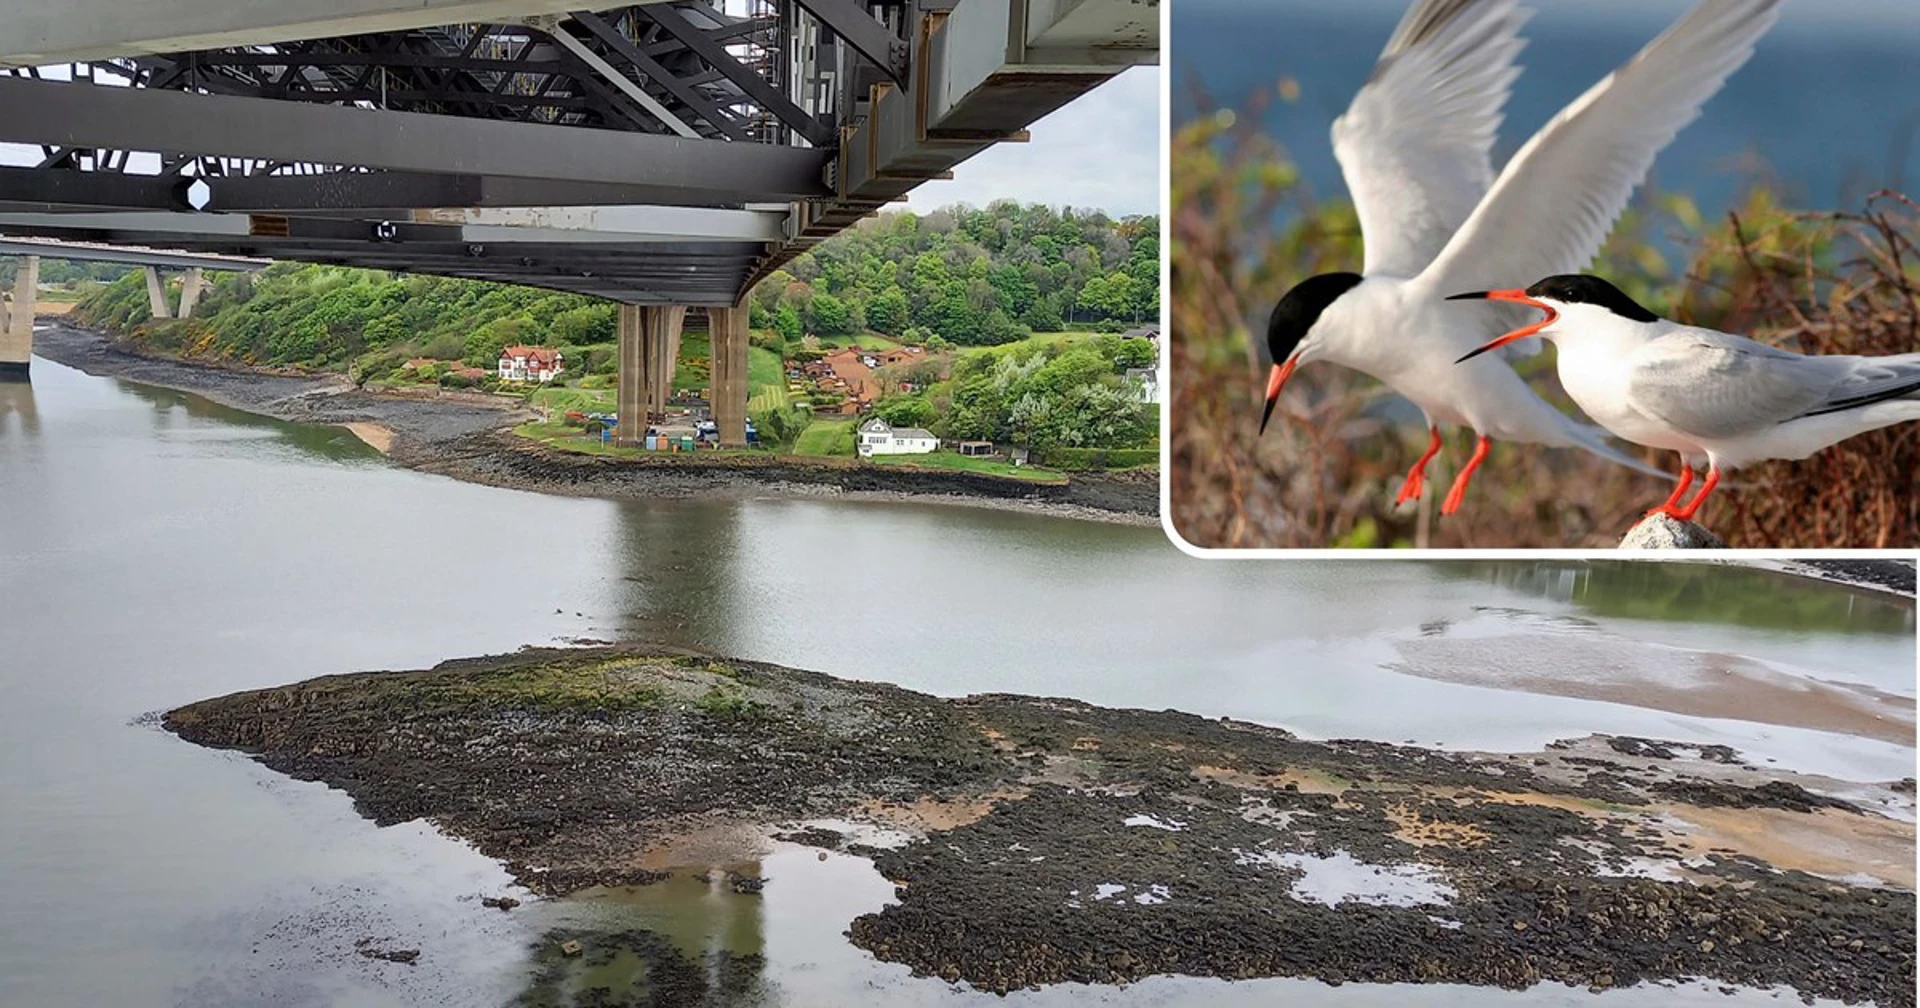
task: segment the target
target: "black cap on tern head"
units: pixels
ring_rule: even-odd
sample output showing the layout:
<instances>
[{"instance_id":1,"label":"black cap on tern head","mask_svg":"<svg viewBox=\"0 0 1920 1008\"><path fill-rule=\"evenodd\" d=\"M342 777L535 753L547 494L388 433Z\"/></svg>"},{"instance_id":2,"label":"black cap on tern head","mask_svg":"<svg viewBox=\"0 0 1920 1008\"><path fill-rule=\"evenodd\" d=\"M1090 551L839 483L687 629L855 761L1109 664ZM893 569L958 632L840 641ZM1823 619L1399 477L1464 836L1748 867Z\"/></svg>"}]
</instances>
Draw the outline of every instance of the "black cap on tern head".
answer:
<instances>
[{"instance_id":1,"label":"black cap on tern head","mask_svg":"<svg viewBox=\"0 0 1920 1008\"><path fill-rule=\"evenodd\" d=\"M1362 276L1352 273L1330 273L1310 277L1290 289L1273 310L1268 329L1268 346L1274 365L1284 363L1294 352L1327 307L1353 287L1362 282Z\"/></svg>"},{"instance_id":2,"label":"black cap on tern head","mask_svg":"<svg viewBox=\"0 0 1920 1008\"><path fill-rule=\"evenodd\" d=\"M1263 434L1284 385L1299 363L1293 356L1326 308L1346 292L1362 282L1362 276L1350 273L1334 273L1312 276L1289 290L1274 309L1269 321L1268 346L1273 363L1264 398L1265 405L1259 430Z\"/></svg>"},{"instance_id":3,"label":"black cap on tern head","mask_svg":"<svg viewBox=\"0 0 1920 1008\"><path fill-rule=\"evenodd\" d=\"M1589 304L1604 308L1615 314L1636 322L1656 322L1659 317L1634 301L1606 279L1591 275L1558 275L1543 279L1526 289L1527 295L1535 298L1550 299L1566 304Z\"/></svg>"}]
</instances>

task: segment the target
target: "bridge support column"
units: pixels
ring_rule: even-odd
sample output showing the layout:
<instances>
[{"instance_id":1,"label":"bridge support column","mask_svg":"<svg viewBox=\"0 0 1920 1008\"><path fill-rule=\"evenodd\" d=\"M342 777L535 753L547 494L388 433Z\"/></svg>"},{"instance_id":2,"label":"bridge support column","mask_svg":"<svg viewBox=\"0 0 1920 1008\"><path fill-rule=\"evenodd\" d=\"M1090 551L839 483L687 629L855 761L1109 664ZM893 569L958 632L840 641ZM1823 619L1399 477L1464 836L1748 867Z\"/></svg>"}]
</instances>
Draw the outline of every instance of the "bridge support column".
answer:
<instances>
[{"instance_id":1,"label":"bridge support column","mask_svg":"<svg viewBox=\"0 0 1920 1008\"><path fill-rule=\"evenodd\" d=\"M645 391L645 357L642 352L643 346L642 306L622 304L618 306L617 319L616 441L635 444L644 436L649 420L647 398Z\"/></svg>"},{"instance_id":2,"label":"bridge support column","mask_svg":"<svg viewBox=\"0 0 1920 1008\"><path fill-rule=\"evenodd\" d=\"M183 319L190 317L192 310L204 288L204 273L201 267L192 267L183 272L177 317Z\"/></svg>"},{"instance_id":3,"label":"bridge support column","mask_svg":"<svg viewBox=\"0 0 1920 1008\"><path fill-rule=\"evenodd\" d=\"M655 414L664 414L671 394L677 359L680 336L684 322L685 308L676 305L643 308L643 324L646 334L646 349L648 354L647 379L647 394L649 407Z\"/></svg>"},{"instance_id":4,"label":"bridge support column","mask_svg":"<svg viewBox=\"0 0 1920 1008\"><path fill-rule=\"evenodd\" d=\"M151 318L166 319L173 317L167 300L165 285L158 268L154 266L144 266L144 273L149 297Z\"/></svg>"},{"instance_id":5,"label":"bridge support column","mask_svg":"<svg viewBox=\"0 0 1920 1008\"><path fill-rule=\"evenodd\" d=\"M745 425L748 398L747 359L749 308L742 306L708 309L712 367L711 404L721 447L742 447L746 446Z\"/></svg>"},{"instance_id":6,"label":"bridge support column","mask_svg":"<svg viewBox=\"0 0 1920 1008\"><path fill-rule=\"evenodd\" d=\"M0 381L25 381L29 371L36 300L39 256L24 256L19 260L10 309L4 313L4 331L0 331Z\"/></svg>"},{"instance_id":7,"label":"bridge support column","mask_svg":"<svg viewBox=\"0 0 1920 1008\"><path fill-rule=\"evenodd\" d=\"M673 354L677 353L685 308L678 306L650 306L620 305L618 314L617 440L637 443L643 436L654 415L664 412L673 372Z\"/></svg>"}]
</instances>

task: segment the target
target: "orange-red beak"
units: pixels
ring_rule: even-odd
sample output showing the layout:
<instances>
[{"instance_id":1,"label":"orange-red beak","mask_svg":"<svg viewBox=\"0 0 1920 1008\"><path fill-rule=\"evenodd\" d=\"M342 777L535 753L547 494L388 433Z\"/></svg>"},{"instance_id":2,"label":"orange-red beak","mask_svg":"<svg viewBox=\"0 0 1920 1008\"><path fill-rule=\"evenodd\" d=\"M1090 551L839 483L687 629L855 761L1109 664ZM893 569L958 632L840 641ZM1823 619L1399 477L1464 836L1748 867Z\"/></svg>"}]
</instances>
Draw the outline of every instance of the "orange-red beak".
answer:
<instances>
[{"instance_id":1,"label":"orange-red beak","mask_svg":"<svg viewBox=\"0 0 1920 1008\"><path fill-rule=\"evenodd\" d=\"M1455 363L1461 363L1492 350L1521 339L1534 335L1554 323L1558 318L1558 313L1552 306L1529 297L1524 290L1495 290L1489 291L1464 293L1450 296L1446 300L1482 299L1514 302L1538 308L1546 312L1546 317L1537 323L1520 328L1495 339L1459 358Z\"/></svg>"},{"instance_id":2,"label":"orange-red beak","mask_svg":"<svg viewBox=\"0 0 1920 1008\"><path fill-rule=\"evenodd\" d=\"M1259 432L1263 434L1280 395L1283 387L1297 366L1298 361L1296 357L1283 363L1277 363L1272 368L1265 396L1265 405Z\"/></svg>"}]
</instances>

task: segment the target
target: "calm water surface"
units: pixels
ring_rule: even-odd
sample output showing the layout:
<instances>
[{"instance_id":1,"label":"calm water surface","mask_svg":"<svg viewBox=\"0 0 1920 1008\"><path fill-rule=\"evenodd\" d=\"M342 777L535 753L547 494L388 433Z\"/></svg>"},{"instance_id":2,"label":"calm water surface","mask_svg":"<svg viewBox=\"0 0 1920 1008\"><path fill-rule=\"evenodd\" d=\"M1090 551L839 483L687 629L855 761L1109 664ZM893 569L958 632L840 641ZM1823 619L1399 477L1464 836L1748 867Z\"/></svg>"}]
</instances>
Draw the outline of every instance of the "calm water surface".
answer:
<instances>
[{"instance_id":1,"label":"calm water surface","mask_svg":"<svg viewBox=\"0 0 1920 1008\"><path fill-rule=\"evenodd\" d=\"M606 503L483 488L393 468L343 431L265 421L177 393L106 380L37 360L33 386L0 385L0 881L0 1005L383 1005L503 1003L528 984L527 943L551 926L639 921L696 948L712 942L767 956L764 980L784 1004L834 1004L881 994L890 1003L944 1004L970 995L874 961L839 938L849 918L885 903L892 889L857 859L778 850L759 867L775 881L755 900L699 885L486 911L473 897L508 890L501 868L420 823L376 830L341 795L169 737L142 716L203 697L338 671L395 668L582 637L670 643L953 694L998 689L1263 720L1309 734L1519 748L1600 729L1726 743L1793 765L1872 780L1910 773L1912 749L1838 735L1443 683L1394 673L1395 642L1442 621L1497 635L1545 620L1577 633L1643 643L1650 653L1713 651L1747 656L1786 671L1913 696L1913 607L1903 601L1757 572L1690 565L1200 563L1175 553L1158 532L947 506L774 501ZM1379 1004L1389 991L1288 981L1241 985L1164 978L1120 990L1057 989L1010 998L1017 1003L1175 1004L1194 999ZM1395 1004L1563 1004L1592 1000L1562 987L1502 996L1444 988L1393 990ZM1714 992L1658 990L1608 995L1608 1004L1726 1003ZM415 967L363 960L351 950L359 937L426 951Z\"/></svg>"}]
</instances>

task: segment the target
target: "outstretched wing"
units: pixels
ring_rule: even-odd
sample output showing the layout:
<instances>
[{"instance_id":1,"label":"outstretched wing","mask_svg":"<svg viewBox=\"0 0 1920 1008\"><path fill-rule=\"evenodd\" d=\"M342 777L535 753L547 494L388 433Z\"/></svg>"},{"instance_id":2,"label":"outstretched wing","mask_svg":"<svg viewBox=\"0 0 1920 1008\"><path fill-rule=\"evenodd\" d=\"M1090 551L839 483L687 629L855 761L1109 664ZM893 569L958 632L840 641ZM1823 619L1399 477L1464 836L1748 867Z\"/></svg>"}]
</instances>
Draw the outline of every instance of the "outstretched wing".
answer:
<instances>
[{"instance_id":1,"label":"outstretched wing","mask_svg":"<svg viewBox=\"0 0 1920 1008\"><path fill-rule=\"evenodd\" d=\"M1549 275L1580 272L1592 259L1658 154L1750 56L1754 45L1775 20L1780 0L1701 0L1683 19L1554 117L1513 156L1484 199L1421 276L1441 295L1470 290L1522 287Z\"/></svg>"},{"instance_id":2,"label":"outstretched wing","mask_svg":"<svg viewBox=\"0 0 1920 1008\"><path fill-rule=\"evenodd\" d=\"M1527 16L1510 0L1419 0L1405 15L1348 110L1332 126L1333 149L1355 203L1365 242L1364 274L1415 277L1428 264L1471 213L1492 182L1490 154L1511 83L1518 73L1513 61L1524 44L1516 35Z\"/></svg>"}]
</instances>

